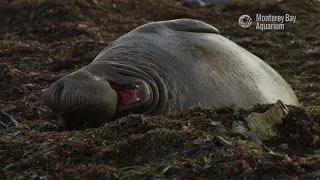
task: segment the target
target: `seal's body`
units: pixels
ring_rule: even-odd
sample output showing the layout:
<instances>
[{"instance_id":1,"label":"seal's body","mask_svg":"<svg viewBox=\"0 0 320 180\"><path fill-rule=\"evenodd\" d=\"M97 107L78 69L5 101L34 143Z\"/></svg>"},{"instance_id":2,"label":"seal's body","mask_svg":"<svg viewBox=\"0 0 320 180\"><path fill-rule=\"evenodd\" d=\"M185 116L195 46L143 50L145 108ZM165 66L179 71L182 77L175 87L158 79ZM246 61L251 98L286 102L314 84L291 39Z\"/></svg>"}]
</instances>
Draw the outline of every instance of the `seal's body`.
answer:
<instances>
[{"instance_id":1,"label":"seal's body","mask_svg":"<svg viewBox=\"0 0 320 180\"><path fill-rule=\"evenodd\" d=\"M275 103L278 99L286 104L299 106L297 98L292 89L278 73L262 60L223 36L219 35L219 31L211 25L196 20L186 19L173 20L151 23L141 26L116 40L102 51L89 65L59 80L48 89L45 97L47 105L52 109L59 113L62 118L60 124L67 127L82 127L86 124L90 127L94 127L106 121L132 113L142 113L155 115L182 110L188 107L198 105L217 106L233 104L246 107L258 104ZM80 120L85 115L89 115L86 120Z\"/></svg>"}]
</instances>

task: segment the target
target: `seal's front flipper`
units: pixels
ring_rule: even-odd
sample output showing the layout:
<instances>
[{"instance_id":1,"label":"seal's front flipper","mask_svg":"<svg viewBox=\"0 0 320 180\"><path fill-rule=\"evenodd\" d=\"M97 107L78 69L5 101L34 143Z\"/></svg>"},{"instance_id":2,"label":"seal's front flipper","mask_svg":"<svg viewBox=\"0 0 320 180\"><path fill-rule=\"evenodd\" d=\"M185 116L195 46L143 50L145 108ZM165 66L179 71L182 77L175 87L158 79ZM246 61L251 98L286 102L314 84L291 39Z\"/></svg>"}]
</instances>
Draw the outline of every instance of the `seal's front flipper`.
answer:
<instances>
[{"instance_id":1,"label":"seal's front flipper","mask_svg":"<svg viewBox=\"0 0 320 180\"><path fill-rule=\"evenodd\" d=\"M157 22L160 24L170 29L177 31L195 32L198 33L211 33L220 34L219 30L211 25L208 24L197 20L189 19L178 19L176 20L163 21Z\"/></svg>"}]
</instances>

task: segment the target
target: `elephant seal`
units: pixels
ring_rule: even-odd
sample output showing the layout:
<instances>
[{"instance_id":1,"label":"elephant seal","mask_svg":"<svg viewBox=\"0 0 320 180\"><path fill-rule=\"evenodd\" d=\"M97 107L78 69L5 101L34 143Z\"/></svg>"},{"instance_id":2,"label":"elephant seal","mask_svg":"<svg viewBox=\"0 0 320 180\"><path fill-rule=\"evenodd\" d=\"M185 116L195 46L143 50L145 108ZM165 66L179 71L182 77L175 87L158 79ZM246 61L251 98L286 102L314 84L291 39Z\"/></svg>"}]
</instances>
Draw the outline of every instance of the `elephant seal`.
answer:
<instances>
[{"instance_id":1,"label":"elephant seal","mask_svg":"<svg viewBox=\"0 0 320 180\"><path fill-rule=\"evenodd\" d=\"M69 129L78 129L96 127L108 121L133 113L141 113L155 115L160 115L170 112L176 112L197 105L217 106L234 104L239 106L246 107L258 104L274 103L278 100L290 105L300 106L296 95L284 79L272 68L259 58L228 39L220 35L218 30L214 27L201 21L189 19L172 20L156 22L143 25L122 36L113 42L98 54L96 58L88 65L58 80L47 89L44 96L45 102L49 108L58 113L60 126Z\"/></svg>"}]
</instances>

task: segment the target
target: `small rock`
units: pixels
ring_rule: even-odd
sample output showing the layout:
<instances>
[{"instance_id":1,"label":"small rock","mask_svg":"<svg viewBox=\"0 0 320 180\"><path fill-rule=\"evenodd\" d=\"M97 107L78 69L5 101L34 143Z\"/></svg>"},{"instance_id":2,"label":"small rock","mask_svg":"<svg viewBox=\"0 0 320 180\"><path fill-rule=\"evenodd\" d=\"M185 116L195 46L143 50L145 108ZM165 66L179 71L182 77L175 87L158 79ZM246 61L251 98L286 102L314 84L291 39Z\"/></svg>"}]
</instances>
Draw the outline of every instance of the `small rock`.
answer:
<instances>
[{"instance_id":1,"label":"small rock","mask_svg":"<svg viewBox=\"0 0 320 180\"><path fill-rule=\"evenodd\" d=\"M27 90L31 90L36 88L38 86L35 84L27 83L29 84L25 84L21 85L23 89Z\"/></svg>"},{"instance_id":2,"label":"small rock","mask_svg":"<svg viewBox=\"0 0 320 180\"><path fill-rule=\"evenodd\" d=\"M289 112L288 108L282 101L278 100L269 110L263 113L254 113L256 112L251 113L247 119L246 120L246 124L247 122L249 128L256 133L263 140L269 140L269 139L278 135L280 125L282 124L284 118L286 118Z\"/></svg>"},{"instance_id":3,"label":"small rock","mask_svg":"<svg viewBox=\"0 0 320 180\"><path fill-rule=\"evenodd\" d=\"M293 40L289 42L288 45L289 46L295 48L299 48L304 47L304 43L303 43L300 41L293 41Z\"/></svg>"},{"instance_id":4,"label":"small rock","mask_svg":"<svg viewBox=\"0 0 320 180\"><path fill-rule=\"evenodd\" d=\"M16 127L20 126L20 123L19 123L12 118L14 117L12 117L8 114L3 111L0 111L0 129L6 129L10 127L16 126Z\"/></svg>"},{"instance_id":5,"label":"small rock","mask_svg":"<svg viewBox=\"0 0 320 180\"><path fill-rule=\"evenodd\" d=\"M244 122L242 121L233 121L232 124L232 130L233 132L241 134L245 136L246 138L247 136L248 129L244 126Z\"/></svg>"},{"instance_id":6,"label":"small rock","mask_svg":"<svg viewBox=\"0 0 320 180\"><path fill-rule=\"evenodd\" d=\"M78 27L81 28L86 28L88 26L85 24L78 24Z\"/></svg>"},{"instance_id":7,"label":"small rock","mask_svg":"<svg viewBox=\"0 0 320 180\"><path fill-rule=\"evenodd\" d=\"M310 49L306 51L306 55L307 54L311 56L319 58L320 56L320 50L318 49Z\"/></svg>"},{"instance_id":8,"label":"small rock","mask_svg":"<svg viewBox=\"0 0 320 180\"><path fill-rule=\"evenodd\" d=\"M222 123L219 121L211 121L211 123L210 123L212 126L223 127Z\"/></svg>"}]
</instances>

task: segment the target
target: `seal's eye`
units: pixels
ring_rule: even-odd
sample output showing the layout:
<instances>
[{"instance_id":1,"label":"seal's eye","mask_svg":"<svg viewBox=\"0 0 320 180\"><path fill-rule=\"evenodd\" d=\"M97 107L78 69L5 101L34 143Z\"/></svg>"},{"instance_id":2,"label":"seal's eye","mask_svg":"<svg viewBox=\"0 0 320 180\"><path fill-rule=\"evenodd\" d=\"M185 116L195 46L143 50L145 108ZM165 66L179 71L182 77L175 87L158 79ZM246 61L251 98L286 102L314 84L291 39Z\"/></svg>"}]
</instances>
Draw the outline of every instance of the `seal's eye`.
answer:
<instances>
[{"instance_id":1,"label":"seal's eye","mask_svg":"<svg viewBox=\"0 0 320 180\"><path fill-rule=\"evenodd\" d=\"M121 86L115 85L111 85L112 89L116 92L118 97L117 102L117 108L119 108L137 101L140 99L137 94L139 86L137 85L133 87L135 88L125 88Z\"/></svg>"}]
</instances>

